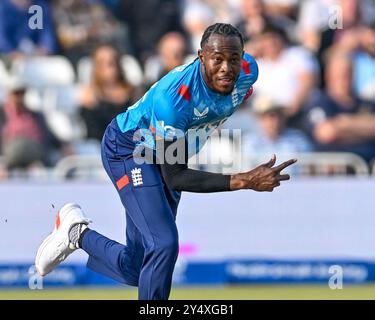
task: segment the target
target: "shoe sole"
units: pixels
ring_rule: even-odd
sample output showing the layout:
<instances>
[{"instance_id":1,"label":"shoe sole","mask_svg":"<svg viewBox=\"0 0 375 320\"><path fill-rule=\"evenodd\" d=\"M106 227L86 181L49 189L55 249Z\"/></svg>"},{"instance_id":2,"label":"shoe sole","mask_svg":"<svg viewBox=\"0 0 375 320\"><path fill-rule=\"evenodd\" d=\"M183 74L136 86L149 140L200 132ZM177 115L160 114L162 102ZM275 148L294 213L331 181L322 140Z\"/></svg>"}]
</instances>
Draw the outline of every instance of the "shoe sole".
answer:
<instances>
[{"instance_id":1,"label":"shoe sole","mask_svg":"<svg viewBox=\"0 0 375 320\"><path fill-rule=\"evenodd\" d=\"M35 263L36 270L37 272L40 276L44 276L48 274L50 272L45 273L41 272L38 268L37 265L38 267L40 257L44 250L47 245L52 241L55 234L54 233L47 236L47 237L42 243L39 247L36 258Z\"/></svg>"}]
</instances>

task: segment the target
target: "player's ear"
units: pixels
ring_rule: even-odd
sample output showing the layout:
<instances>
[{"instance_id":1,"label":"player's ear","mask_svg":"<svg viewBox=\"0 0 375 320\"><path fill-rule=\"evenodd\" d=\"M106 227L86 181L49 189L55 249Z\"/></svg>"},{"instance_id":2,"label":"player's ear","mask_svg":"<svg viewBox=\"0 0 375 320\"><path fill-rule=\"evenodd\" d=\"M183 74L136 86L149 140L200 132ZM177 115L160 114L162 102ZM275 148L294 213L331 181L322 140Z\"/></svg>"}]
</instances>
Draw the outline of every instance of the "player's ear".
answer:
<instances>
[{"instance_id":1,"label":"player's ear","mask_svg":"<svg viewBox=\"0 0 375 320\"><path fill-rule=\"evenodd\" d=\"M203 51L204 50L200 49L198 51L198 56L200 61L203 62Z\"/></svg>"}]
</instances>

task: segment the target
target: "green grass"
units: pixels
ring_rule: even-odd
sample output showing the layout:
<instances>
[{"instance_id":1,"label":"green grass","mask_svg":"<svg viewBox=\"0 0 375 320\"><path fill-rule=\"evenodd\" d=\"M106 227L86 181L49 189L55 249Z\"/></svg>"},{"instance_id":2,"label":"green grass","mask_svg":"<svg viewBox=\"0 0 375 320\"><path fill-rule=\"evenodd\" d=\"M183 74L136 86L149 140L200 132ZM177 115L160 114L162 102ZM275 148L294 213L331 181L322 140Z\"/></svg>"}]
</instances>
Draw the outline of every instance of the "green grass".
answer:
<instances>
[{"instance_id":1,"label":"green grass","mask_svg":"<svg viewBox=\"0 0 375 320\"><path fill-rule=\"evenodd\" d=\"M278 299L294 300L315 299L331 300L338 299L358 299L375 300L375 285L349 286L344 286L342 290L331 290L328 286L316 285L254 285L250 286L237 286L201 287L197 286L187 287L177 287L173 288L170 298L179 300L188 299L216 299L220 300L225 299L255 300ZM90 299L137 299L137 289L127 288L78 288L70 289L48 288L41 290L34 290L16 289L0 290L0 299L4 300L45 299L53 300L68 299L79 299L83 300Z\"/></svg>"}]
</instances>

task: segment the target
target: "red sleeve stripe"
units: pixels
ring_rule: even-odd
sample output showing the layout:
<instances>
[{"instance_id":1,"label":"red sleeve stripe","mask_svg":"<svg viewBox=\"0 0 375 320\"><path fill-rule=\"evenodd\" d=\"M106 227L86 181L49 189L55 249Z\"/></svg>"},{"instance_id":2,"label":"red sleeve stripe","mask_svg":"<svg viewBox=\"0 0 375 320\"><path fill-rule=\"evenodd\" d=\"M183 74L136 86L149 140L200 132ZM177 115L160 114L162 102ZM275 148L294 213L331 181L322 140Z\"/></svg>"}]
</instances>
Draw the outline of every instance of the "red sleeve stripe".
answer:
<instances>
[{"instance_id":1,"label":"red sleeve stripe","mask_svg":"<svg viewBox=\"0 0 375 320\"><path fill-rule=\"evenodd\" d=\"M250 63L248 61L244 60L242 60L242 68L245 74L247 75L251 73L250 67Z\"/></svg>"},{"instance_id":2,"label":"red sleeve stripe","mask_svg":"<svg viewBox=\"0 0 375 320\"><path fill-rule=\"evenodd\" d=\"M183 84L182 84L178 90L178 94L180 94L185 100L190 101L191 97L188 86L187 86Z\"/></svg>"}]
</instances>

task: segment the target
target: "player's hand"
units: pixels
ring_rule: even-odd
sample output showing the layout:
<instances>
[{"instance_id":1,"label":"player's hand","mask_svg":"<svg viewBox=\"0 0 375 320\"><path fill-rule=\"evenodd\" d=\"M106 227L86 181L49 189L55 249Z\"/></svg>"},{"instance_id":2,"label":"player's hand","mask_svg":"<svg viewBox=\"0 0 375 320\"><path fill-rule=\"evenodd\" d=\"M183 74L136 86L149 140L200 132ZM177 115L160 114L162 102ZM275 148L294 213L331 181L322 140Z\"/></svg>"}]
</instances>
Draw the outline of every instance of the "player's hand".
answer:
<instances>
[{"instance_id":1,"label":"player's hand","mask_svg":"<svg viewBox=\"0 0 375 320\"><path fill-rule=\"evenodd\" d=\"M290 159L275 167L273 167L276 161L276 155L273 155L270 161L266 163L260 165L254 169L250 171L243 173L232 175L231 180L231 190L247 189L251 189L257 191L265 191L272 192L274 188L280 186L281 181L285 181L290 179L289 174L281 174L281 171L287 167L295 163L298 159Z\"/></svg>"}]
</instances>

